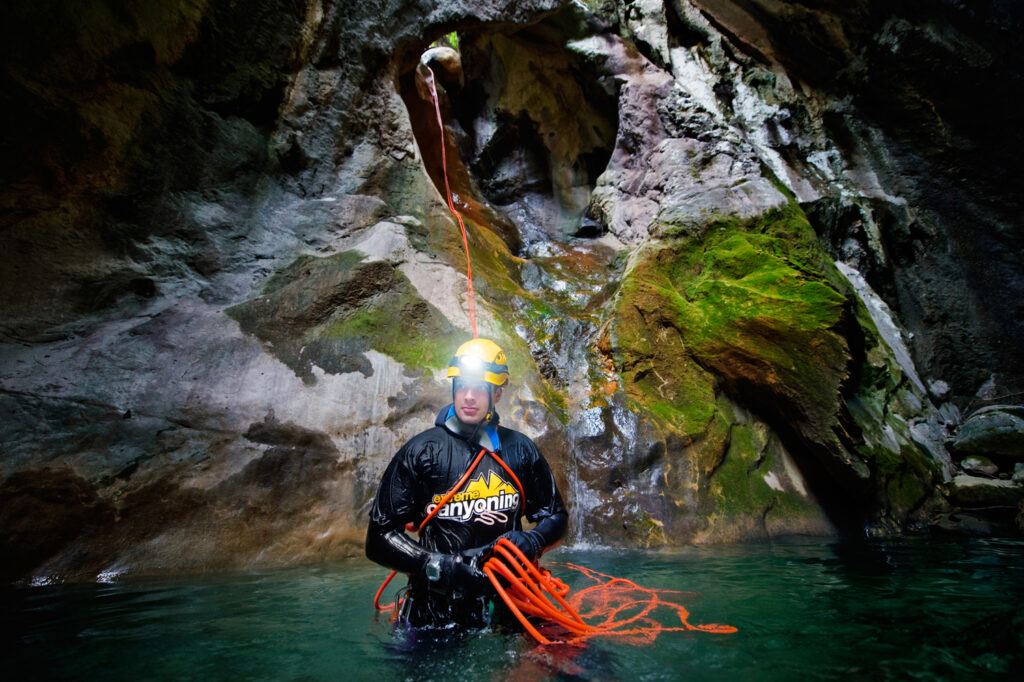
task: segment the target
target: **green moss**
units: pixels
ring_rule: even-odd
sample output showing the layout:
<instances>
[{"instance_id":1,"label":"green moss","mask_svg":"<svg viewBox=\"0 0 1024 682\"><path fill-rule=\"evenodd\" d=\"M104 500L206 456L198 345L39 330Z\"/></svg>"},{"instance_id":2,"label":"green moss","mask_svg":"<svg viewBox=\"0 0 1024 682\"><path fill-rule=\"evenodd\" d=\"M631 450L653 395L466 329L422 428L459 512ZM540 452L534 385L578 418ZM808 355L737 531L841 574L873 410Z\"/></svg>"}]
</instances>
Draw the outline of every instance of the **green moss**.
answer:
<instances>
[{"instance_id":1,"label":"green moss","mask_svg":"<svg viewBox=\"0 0 1024 682\"><path fill-rule=\"evenodd\" d=\"M812 229L798 208L787 207L748 222L729 220L714 224L701 237L657 242L640 251L621 287L613 329L616 359L630 397L683 434L711 417L715 376L734 384L743 383L786 400L826 437L838 407L838 387L845 374L848 352L844 338L834 330L841 324L847 300L824 270L829 261L821 251Z\"/></svg>"},{"instance_id":2,"label":"green moss","mask_svg":"<svg viewBox=\"0 0 1024 682\"><path fill-rule=\"evenodd\" d=\"M332 340L347 340L358 339L371 348L389 356L409 367L439 369L446 367L455 348L467 338L466 332L453 326L430 304L421 298L400 272L396 274L402 281L399 287L370 304L347 314L338 315L320 333L321 338Z\"/></svg>"},{"instance_id":3,"label":"green moss","mask_svg":"<svg viewBox=\"0 0 1024 682\"><path fill-rule=\"evenodd\" d=\"M769 509L776 515L791 518L797 518L819 514L817 508L807 499L797 494L773 489L765 480L767 473L779 468L776 464L777 454L772 443L766 443L763 434L748 426L734 425L732 429L729 449L723 461L712 476L709 491L716 510L724 520L738 516L761 518Z\"/></svg>"},{"instance_id":4,"label":"green moss","mask_svg":"<svg viewBox=\"0 0 1024 682\"><path fill-rule=\"evenodd\" d=\"M633 515L624 518L623 524L627 537L633 545L646 548L662 546L667 543L663 522L653 517L648 511L640 509Z\"/></svg>"},{"instance_id":5,"label":"green moss","mask_svg":"<svg viewBox=\"0 0 1024 682\"><path fill-rule=\"evenodd\" d=\"M899 519L920 506L925 497L934 493L942 465L916 443L905 420L893 416L901 410L901 394L908 390L909 382L877 330L866 307L858 297L854 297L854 312L862 339L864 353L857 368L858 380L854 393L845 401L849 412L860 428L865 443L856 448L859 455L868 463L885 504ZM866 443L890 443L889 448L883 445L871 446Z\"/></svg>"},{"instance_id":6,"label":"green moss","mask_svg":"<svg viewBox=\"0 0 1024 682\"><path fill-rule=\"evenodd\" d=\"M872 463L873 470L879 475L886 478L896 477L904 468L905 463L899 453L893 451L887 448L879 447L870 447L866 445L862 445L857 448L857 452L866 460Z\"/></svg>"},{"instance_id":7,"label":"green moss","mask_svg":"<svg viewBox=\"0 0 1024 682\"><path fill-rule=\"evenodd\" d=\"M728 514L761 512L772 503L775 493L765 482L762 475L749 473L757 464L763 444L755 441L754 433L748 427L737 425L732 428L730 444L726 457L713 474L709 491L719 511ZM770 459L762 464L769 468L771 463Z\"/></svg>"},{"instance_id":8,"label":"green moss","mask_svg":"<svg viewBox=\"0 0 1024 682\"><path fill-rule=\"evenodd\" d=\"M901 514L906 514L918 506L922 499L934 490L926 487L921 480L914 476L899 476L888 481L886 485L886 492L890 508Z\"/></svg>"},{"instance_id":9,"label":"green moss","mask_svg":"<svg viewBox=\"0 0 1024 682\"><path fill-rule=\"evenodd\" d=\"M862 446L857 451L870 462L880 488L884 492L889 508L902 516L919 505L923 498L934 491L934 480L936 476L936 465L914 448L909 446L902 447L898 453L886 448Z\"/></svg>"},{"instance_id":10,"label":"green moss","mask_svg":"<svg viewBox=\"0 0 1024 682\"><path fill-rule=\"evenodd\" d=\"M271 276L258 298L228 309L228 314L238 321L242 330L266 342L266 348L308 382L315 381L314 367L329 373L372 372L372 366L364 353L372 348L412 368L439 369L446 365L454 349L468 334L455 327L435 308L421 297L402 272L388 263L380 261L364 262L365 256L353 250L324 258L303 255Z\"/></svg>"},{"instance_id":11,"label":"green moss","mask_svg":"<svg viewBox=\"0 0 1024 682\"><path fill-rule=\"evenodd\" d=\"M450 47L456 50L459 50L459 41L457 32L452 32L447 34L446 34L431 44L430 47Z\"/></svg>"},{"instance_id":12,"label":"green moss","mask_svg":"<svg viewBox=\"0 0 1024 682\"><path fill-rule=\"evenodd\" d=\"M615 343L620 355L619 371L627 394L672 431L685 436L692 436L702 432L714 413L714 379L688 353L679 330L664 317L663 297L651 292L640 280L630 279L623 283L623 300L629 300L632 305L620 305L614 327Z\"/></svg>"},{"instance_id":13,"label":"green moss","mask_svg":"<svg viewBox=\"0 0 1024 682\"><path fill-rule=\"evenodd\" d=\"M289 265L273 273L262 288L261 293L265 295L271 295L295 281L306 278L313 274L314 270L319 270L326 266L346 271L350 270L365 259L366 255L356 250L350 250L324 258L309 255L302 255L297 258Z\"/></svg>"}]
</instances>

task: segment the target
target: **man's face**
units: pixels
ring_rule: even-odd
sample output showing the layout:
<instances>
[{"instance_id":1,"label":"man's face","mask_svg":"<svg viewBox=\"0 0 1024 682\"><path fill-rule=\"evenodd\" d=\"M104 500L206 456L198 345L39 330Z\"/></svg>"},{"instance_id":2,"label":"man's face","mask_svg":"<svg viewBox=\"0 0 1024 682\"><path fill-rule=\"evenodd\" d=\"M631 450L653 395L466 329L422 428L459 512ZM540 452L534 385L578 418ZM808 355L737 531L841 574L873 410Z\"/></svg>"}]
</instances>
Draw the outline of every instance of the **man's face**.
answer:
<instances>
[{"instance_id":1,"label":"man's face","mask_svg":"<svg viewBox=\"0 0 1024 682\"><path fill-rule=\"evenodd\" d=\"M488 386L487 382L480 380L466 380L456 377L454 387L454 409L459 420L466 424L477 424L485 418L489 409ZM493 399L496 404L501 397L502 387L493 387Z\"/></svg>"}]
</instances>

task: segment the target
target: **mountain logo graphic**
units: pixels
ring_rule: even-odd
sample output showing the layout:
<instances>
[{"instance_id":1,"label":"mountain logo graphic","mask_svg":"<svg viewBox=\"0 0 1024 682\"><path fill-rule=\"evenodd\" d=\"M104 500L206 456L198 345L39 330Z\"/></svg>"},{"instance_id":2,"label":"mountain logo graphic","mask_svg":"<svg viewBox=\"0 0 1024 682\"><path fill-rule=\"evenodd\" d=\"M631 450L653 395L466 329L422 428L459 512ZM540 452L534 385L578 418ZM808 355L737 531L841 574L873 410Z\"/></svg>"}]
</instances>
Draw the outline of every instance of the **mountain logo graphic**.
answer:
<instances>
[{"instance_id":1,"label":"mountain logo graphic","mask_svg":"<svg viewBox=\"0 0 1024 682\"><path fill-rule=\"evenodd\" d=\"M466 523L473 521L492 526L496 522L507 523L510 517L505 513L518 508L520 496L517 490L492 470L486 480L483 474L468 484L463 491L456 493L452 498L437 514L436 518ZM426 510L429 515L443 499L441 495L435 495Z\"/></svg>"}]
</instances>

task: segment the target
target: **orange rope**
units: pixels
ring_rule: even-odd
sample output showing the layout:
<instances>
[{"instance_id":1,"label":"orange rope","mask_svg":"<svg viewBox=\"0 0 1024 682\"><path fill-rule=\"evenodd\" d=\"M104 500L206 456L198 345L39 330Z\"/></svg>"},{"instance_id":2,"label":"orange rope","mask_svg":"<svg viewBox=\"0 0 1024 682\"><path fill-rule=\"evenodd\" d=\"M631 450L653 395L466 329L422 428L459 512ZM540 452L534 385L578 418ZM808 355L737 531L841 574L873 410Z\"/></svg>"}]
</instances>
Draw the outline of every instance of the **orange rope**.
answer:
<instances>
[{"instance_id":1,"label":"orange rope","mask_svg":"<svg viewBox=\"0 0 1024 682\"><path fill-rule=\"evenodd\" d=\"M689 613L683 606L662 596L672 591L644 588L630 581L610 576L573 564L566 565L598 583L569 597L569 588L565 583L527 559L515 545L506 539L499 539L495 547L495 553L482 568L497 592L529 634L541 644L563 643L578 644L591 637L600 636L627 637L638 643L651 643L661 632L682 631L699 631L724 634L737 632L734 626L715 624L691 625L688 621ZM658 609L673 611L680 622L678 626L664 626L651 616ZM529 620L529 616L541 619L543 628L557 639L551 639Z\"/></svg>"},{"instance_id":2,"label":"orange rope","mask_svg":"<svg viewBox=\"0 0 1024 682\"><path fill-rule=\"evenodd\" d=\"M442 169L445 186L447 203L450 210L455 216L460 227L465 253L467 265L467 291L468 309L473 338L477 338L475 298L467 233L462 217L455 207L453 200L448 178L447 169L445 143L445 134L435 83L435 75L430 66L425 66L431 75L427 80L431 93L438 123L441 148Z\"/></svg>"}]
</instances>

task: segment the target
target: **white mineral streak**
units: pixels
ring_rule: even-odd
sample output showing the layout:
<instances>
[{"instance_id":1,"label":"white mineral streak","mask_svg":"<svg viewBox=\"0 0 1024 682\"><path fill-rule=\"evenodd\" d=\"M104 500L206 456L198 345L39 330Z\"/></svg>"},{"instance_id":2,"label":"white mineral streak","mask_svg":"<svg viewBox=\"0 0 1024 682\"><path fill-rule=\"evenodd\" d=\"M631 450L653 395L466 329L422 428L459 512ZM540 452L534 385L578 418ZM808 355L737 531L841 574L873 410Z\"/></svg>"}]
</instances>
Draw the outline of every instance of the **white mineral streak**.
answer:
<instances>
[{"instance_id":1,"label":"white mineral streak","mask_svg":"<svg viewBox=\"0 0 1024 682\"><path fill-rule=\"evenodd\" d=\"M770 488L779 492L786 492L786 491L778 477L774 471L770 471L763 477L765 482Z\"/></svg>"},{"instance_id":2,"label":"white mineral streak","mask_svg":"<svg viewBox=\"0 0 1024 682\"><path fill-rule=\"evenodd\" d=\"M788 184L791 175L762 133L760 142L733 122L761 132L766 121L778 115L778 107L766 105L752 90L740 88L735 104L740 112L731 117L724 115L713 90L722 76L692 51L677 49L665 54L670 73L626 50L620 42L594 37L570 43L569 49L602 64L605 71L621 84L619 99L619 135L609 165L598 179L592 195L592 207L615 236L633 245L674 226L693 230L723 217L751 218L786 203L786 199L759 170L762 159ZM793 186L798 195L811 195L805 188Z\"/></svg>"},{"instance_id":3,"label":"white mineral streak","mask_svg":"<svg viewBox=\"0 0 1024 682\"><path fill-rule=\"evenodd\" d=\"M786 474L793 486L799 494L805 498L809 496L804 477L801 473L792 457L786 449L782 448L780 443L779 454L784 465Z\"/></svg>"},{"instance_id":4,"label":"white mineral streak","mask_svg":"<svg viewBox=\"0 0 1024 682\"><path fill-rule=\"evenodd\" d=\"M927 390L918 375L909 351L903 339L901 330L894 320L891 311L885 302L877 295L859 272L849 265L841 261L836 261L836 266L850 283L866 307L882 338L891 350L898 364L906 375L923 394L927 395Z\"/></svg>"}]
</instances>

